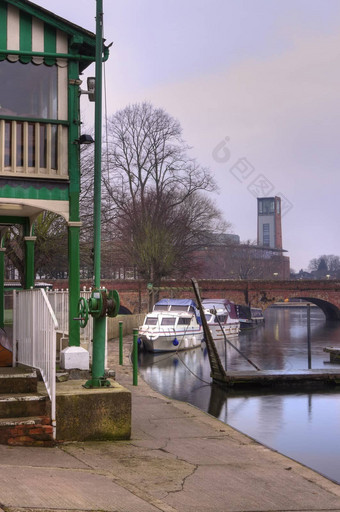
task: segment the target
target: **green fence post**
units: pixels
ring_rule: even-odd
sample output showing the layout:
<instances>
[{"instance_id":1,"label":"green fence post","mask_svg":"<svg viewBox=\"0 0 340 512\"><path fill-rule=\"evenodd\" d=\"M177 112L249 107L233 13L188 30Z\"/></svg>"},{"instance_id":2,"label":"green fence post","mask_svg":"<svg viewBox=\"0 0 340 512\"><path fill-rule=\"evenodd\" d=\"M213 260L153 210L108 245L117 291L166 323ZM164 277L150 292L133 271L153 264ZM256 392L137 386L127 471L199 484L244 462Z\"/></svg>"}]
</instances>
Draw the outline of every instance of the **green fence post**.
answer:
<instances>
[{"instance_id":1,"label":"green fence post","mask_svg":"<svg viewBox=\"0 0 340 512\"><path fill-rule=\"evenodd\" d=\"M119 365L122 365L123 363L123 321L119 321Z\"/></svg>"},{"instance_id":2,"label":"green fence post","mask_svg":"<svg viewBox=\"0 0 340 512\"><path fill-rule=\"evenodd\" d=\"M136 386L138 385L138 329L134 329L133 332L133 352L132 356L133 362L133 385Z\"/></svg>"}]
</instances>

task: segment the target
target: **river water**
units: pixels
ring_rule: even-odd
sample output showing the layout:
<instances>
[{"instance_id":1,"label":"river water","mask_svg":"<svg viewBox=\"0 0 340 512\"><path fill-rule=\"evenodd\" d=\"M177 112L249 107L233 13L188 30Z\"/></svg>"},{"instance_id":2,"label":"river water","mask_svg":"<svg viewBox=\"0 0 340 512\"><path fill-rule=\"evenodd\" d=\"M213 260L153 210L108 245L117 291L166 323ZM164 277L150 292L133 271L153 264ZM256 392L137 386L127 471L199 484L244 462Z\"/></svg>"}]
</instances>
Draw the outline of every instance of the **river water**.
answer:
<instances>
[{"instance_id":1,"label":"river water","mask_svg":"<svg viewBox=\"0 0 340 512\"><path fill-rule=\"evenodd\" d=\"M248 392L236 395L228 394L217 386L211 385L210 368L206 347L202 344L199 348L175 354L159 354L141 353L139 361L141 375L152 387L166 396L188 402L213 415L229 425L267 446L302 463L336 482L340 484L340 387L323 392L285 394L281 393L259 395ZM231 340L242 352L262 369L283 369L288 372L308 368L307 335L307 307L275 307L265 310L265 324L247 332L240 333L238 339ZM339 365L329 363L329 354L322 352L325 346L340 346L340 322L329 323L320 309L316 307L311 307L311 327L312 369L340 368ZM229 345L226 351L224 342L219 342L218 347L222 362L226 365L228 370L255 370L251 365Z\"/></svg>"}]
</instances>

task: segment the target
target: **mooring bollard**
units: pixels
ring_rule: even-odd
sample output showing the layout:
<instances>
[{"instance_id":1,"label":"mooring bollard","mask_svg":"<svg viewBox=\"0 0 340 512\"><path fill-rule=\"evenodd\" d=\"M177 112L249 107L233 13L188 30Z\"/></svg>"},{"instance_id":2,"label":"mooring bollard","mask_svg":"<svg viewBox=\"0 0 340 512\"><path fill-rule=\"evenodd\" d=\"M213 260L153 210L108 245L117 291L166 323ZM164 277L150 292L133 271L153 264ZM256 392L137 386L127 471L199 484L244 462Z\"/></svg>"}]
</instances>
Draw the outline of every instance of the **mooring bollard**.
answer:
<instances>
[{"instance_id":1,"label":"mooring bollard","mask_svg":"<svg viewBox=\"0 0 340 512\"><path fill-rule=\"evenodd\" d=\"M123 363L123 321L119 321L119 365L122 365Z\"/></svg>"},{"instance_id":2,"label":"mooring bollard","mask_svg":"<svg viewBox=\"0 0 340 512\"><path fill-rule=\"evenodd\" d=\"M134 329L133 332L133 351L132 355L133 371L133 385L136 386L138 385L138 329Z\"/></svg>"}]
</instances>

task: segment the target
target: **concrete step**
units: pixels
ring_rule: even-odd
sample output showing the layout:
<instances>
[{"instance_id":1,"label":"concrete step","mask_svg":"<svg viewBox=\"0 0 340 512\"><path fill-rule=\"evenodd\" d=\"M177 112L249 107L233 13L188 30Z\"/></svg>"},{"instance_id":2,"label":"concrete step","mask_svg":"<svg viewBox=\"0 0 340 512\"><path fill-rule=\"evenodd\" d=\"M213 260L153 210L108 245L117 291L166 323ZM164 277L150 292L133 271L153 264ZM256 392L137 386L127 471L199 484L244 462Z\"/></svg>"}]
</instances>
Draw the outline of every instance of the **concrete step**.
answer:
<instances>
[{"instance_id":1,"label":"concrete step","mask_svg":"<svg viewBox=\"0 0 340 512\"><path fill-rule=\"evenodd\" d=\"M31 416L33 417L11 418L0 418L0 444L3 444L15 446L41 446L45 447L54 446L55 442L53 438L53 429L50 418L47 416Z\"/></svg>"},{"instance_id":2,"label":"concrete step","mask_svg":"<svg viewBox=\"0 0 340 512\"><path fill-rule=\"evenodd\" d=\"M38 379L36 370L32 369L28 369L8 367L0 368L0 393L37 393L37 385Z\"/></svg>"},{"instance_id":3,"label":"concrete step","mask_svg":"<svg viewBox=\"0 0 340 512\"><path fill-rule=\"evenodd\" d=\"M27 417L38 416L50 416L50 401L47 395L34 394L30 394L0 394L0 419L7 418Z\"/></svg>"}]
</instances>

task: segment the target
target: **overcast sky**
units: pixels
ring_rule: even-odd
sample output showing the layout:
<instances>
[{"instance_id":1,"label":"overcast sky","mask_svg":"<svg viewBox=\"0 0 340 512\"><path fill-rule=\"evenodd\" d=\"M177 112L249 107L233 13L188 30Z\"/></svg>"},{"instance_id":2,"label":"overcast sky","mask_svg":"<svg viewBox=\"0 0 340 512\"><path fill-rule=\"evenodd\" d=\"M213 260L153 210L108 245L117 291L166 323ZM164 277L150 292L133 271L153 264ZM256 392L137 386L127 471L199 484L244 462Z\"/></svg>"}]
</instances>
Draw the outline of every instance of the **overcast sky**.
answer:
<instances>
[{"instance_id":1,"label":"overcast sky","mask_svg":"<svg viewBox=\"0 0 340 512\"><path fill-rule=\"evenodd\" d=\"M146 100L165 110L180 121L186 141L201 164L209 167L215 176L220 189L216 202L241 240L256 239L257 197L281 195L283 203L283 242L295 271L307 267L310 260L322 254L340 254L339 218L340 92L340 0L104 0L104 33L107 43L113 42L110 59L105 66L108 116L129 104ZM96 7L96 0L35 0L38 4L94 32ZM92 121L92 107L84 97L81 102L85 122ZM94 65L87 74L94 74Z\"/></svg>"}]
</instances>

